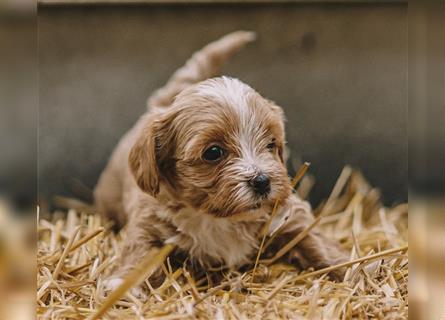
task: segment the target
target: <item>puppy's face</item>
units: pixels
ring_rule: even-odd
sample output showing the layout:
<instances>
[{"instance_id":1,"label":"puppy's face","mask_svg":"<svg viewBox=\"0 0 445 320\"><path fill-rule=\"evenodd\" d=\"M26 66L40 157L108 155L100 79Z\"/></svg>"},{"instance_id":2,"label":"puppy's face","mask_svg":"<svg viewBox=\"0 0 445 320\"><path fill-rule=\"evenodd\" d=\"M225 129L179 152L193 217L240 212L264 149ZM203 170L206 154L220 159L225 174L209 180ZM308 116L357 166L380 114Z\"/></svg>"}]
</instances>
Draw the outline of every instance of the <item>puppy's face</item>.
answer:
<instances>
[{"instance_id":1,"label":"puppy's face","mask_svg":"<svg viewBox=\"0 0 445 320\"><path fill-rule=\"evenodd\" d=\"M247 212L263 207L271 207L276 200L286 198L291 191L283 159L284 131L282 109L263 98L251 88L237 80L223 77L207 80L183 91L176 99L173 105L147 123L139 139L130 153L130 166L140 188L151 195L156 196L161 186L165 188L180 201L201 211L221 217L225 217Z\"/></svg>"}]
</instances>

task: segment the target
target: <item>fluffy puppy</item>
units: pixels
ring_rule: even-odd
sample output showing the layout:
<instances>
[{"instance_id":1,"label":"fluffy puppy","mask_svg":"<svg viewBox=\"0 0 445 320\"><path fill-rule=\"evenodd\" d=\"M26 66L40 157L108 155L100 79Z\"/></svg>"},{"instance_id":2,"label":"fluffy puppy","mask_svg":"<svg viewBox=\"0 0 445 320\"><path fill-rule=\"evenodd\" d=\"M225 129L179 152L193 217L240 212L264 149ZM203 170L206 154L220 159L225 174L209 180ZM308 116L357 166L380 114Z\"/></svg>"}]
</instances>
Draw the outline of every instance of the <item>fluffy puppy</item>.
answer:
<instances>
[{"instance_id":1,"label":"fluffy puppy","mask_svg":"<svg viewBox=\"0 0 445 320\"><path fill-rule=\"evenodd\" d=\"M216 73L223 61L254 37L250 32L235 32L207 46L192 57L185 66L176 72L166 86L155 93L149 101L149 110L124 137L115 150L96 187L95 196L98 210L121 225L128 222L128 230L118 268L114 273L114 285L154 247L169 243L177 244L176 256L186 257L204 268L223 266L235 269L251 261L257 253L259 234L276 201L281 204L271 229L282 226L281 237L277 239L276 246L281 245L303 230L313 221L310 206L292 194L283 154L285 142L284 119L282 109L239 80L227 77L208 78ZM304 267L325 267L344 259L345 255L338 245L314 229L300 242L291 255L304 262Z\"/></svg>"}]
</instances>

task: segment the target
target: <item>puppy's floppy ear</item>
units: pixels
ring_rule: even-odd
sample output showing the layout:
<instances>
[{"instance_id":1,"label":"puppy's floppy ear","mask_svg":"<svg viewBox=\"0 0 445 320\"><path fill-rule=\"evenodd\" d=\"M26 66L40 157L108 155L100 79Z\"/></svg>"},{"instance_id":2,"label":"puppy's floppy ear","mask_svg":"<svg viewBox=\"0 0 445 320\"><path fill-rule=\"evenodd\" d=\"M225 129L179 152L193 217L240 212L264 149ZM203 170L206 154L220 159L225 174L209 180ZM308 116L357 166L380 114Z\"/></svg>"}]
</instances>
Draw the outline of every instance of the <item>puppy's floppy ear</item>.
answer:
<instances>
[{"instance_id":1,"label":"puppy's floppy ear","mask_svg":"<svg viewBox=\"0 0 445 320\"><path fill-rule=\"evenodd\" d=\"M159 192L159 186L161 177L156 154L157 150L156 142L155 121L149 121L145 126L139 136L135 144L132 148L129 155L129 165L133 175L139 187L145 192L155 197Z\"/></svg>"},{"instance_id":2,"label":"puppy's floppy ear","mask_svg":"<svg viewBox=\"0 0 445 320\"><path fill-rule=\"evenodd\" d=\"M280 159L280 160L284 165L287 161L288 155L287 156L287 151L285 146L278 146L278 155Z\"/></svg>"}]
</instances>

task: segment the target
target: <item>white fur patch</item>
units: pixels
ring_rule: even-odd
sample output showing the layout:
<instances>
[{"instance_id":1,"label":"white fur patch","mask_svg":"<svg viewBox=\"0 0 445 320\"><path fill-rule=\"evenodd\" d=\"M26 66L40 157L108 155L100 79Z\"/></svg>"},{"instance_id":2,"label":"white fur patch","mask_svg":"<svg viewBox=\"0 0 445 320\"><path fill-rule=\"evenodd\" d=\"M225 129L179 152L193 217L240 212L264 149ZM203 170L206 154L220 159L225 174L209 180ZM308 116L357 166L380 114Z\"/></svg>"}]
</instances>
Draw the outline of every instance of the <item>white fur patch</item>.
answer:
<instances>
[{"instance_id":1,"label":"white fur patch","mask_svg":"<svg viewBox=\"0 0 445 320\"><path fill-rule=\"evenodd\" d=\"M117 289L123 282L123 279L121 278L109 278L111 279L106 279L102 284L103 289L106 291L113 291Z\"/></svg>"},{"instance_id":2,"label":"white fur patch","mask_svg":"<svg viewBox=\"0 0 445 320\"><path fill-rule=\"evenodd\" d=\"M121 286L124 281L122 278L109 278L111 279L106 279L102 284L102 288L105 293L111 292L114 291ZM146 301L148 297L147 296L141 287L135 287L130 290L130 294L139 299L143 301Z\"/></svg>"},{"instance_id":3,"label":"white fur patch","mask_svg":"<svg viewBox=\"0 0 445 320\"><path fill-rule=\"evenodd\" d=\"M217 218L205 213L201 213L189 208L185 208L168 216L169 222L176 226L179 234L167 240L168 243L175 243L181 247L184 246L183 236L191 240L191 245L185 249L196 259L202 263L205 263L208 256L224 264L229 267L233 267L241 265L248 262L251 254L258 245L255 233L251 230L247 230L247 224L244 222L236 221L229 218ZM260 225L261 215L252 211L252 215L257 217L257 220L248 223ZM161 215L160 218L166 218L166 215Z\"/></svg>"},{"instance_id":4,"label":"white fur patch","mask_svg":"<svg viewBox=\"0 0 445 320\"><path fill-rule=\"evenodd\" d=\"M258 126L253 109L249 107L249 95L256 92L250 87L237 79L223 76L220 81L214 81L210 80L200 85L198 88L199 93L203 95L226 104L235 111L239 118L239 128L238 137L240 145L242 164L247 170L253 168L257 170L261 162L257 157L257 138L264 134L263 129Z\"/></svg>"}]
</instances>

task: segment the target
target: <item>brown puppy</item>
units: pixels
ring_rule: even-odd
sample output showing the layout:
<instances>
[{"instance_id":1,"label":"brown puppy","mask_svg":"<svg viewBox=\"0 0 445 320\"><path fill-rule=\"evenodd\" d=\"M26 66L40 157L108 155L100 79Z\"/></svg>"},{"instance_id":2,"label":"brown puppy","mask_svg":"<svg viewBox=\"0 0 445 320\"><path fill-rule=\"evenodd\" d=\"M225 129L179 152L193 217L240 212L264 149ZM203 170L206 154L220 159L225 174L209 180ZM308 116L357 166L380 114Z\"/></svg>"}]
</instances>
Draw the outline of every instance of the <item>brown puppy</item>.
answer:
<instances>
[{"instance_id":1,"label":"brown puppy","mask_svg":"<svg viewBox=\"0 0 445 320\"><path fill-rule=\"evenodd\" d=\"M154 94L149 101L149 110L118 145L100 179L95 191L98 210L121 225L128 221L128 231L119 268L115 272L109 284L111 288L119 284L123 275L140 261L153 246L161 246L165 243L175 243L179 249L177 253L184 254L205 268L223 265L234 269L251 261L257 251L259 234L264 222L270 214L275 201L279 200L281 204L279 211L271 226L271 231L285 222L283 236L277 240L278 246L309 225L313 219L309 204L292 195L283 154L285 142L284 121L282 109L239 80L225 77L207 79L216 74L222 62L244 44L252 40L253 34L245 32L235 32L209 45L194 55L183 68L177 71L167 85ZM324 237L314 229L295 249L305 266L324 267L345 259L344 253L337 244Z\"/></svg>"}]
</instances>

